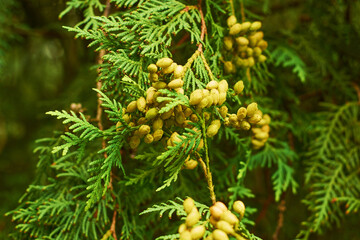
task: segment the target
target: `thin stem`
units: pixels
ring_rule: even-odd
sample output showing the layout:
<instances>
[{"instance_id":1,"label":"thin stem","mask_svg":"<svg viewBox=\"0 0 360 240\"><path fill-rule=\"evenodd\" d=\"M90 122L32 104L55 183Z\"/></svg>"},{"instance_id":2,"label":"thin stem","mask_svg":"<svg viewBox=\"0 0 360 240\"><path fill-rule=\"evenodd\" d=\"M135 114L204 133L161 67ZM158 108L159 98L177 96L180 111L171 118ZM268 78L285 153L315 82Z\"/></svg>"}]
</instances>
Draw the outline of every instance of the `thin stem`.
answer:
<instances>
[{"instance_id":1,"label":"thin stem","mask_svg":"<svg viewBox=\"0 0 360 240\"><path fill-rule=\"evenodd\" d=\"M185 71L186 73L186 69L189 68L190 68L190 67L197 57L199 56L200 52L201 51L196 50L192 56L188 59L186 64L184 65Z\"/></svg>"},{"instance_id":2,"label":"thin stem","mask_svg":"<svg viewBox=\"0 0 360 240\"><path fill-rule=\"evenodd\" d=\"M214 79L215 81L214 76L210 68L210 67L207 62L203 53L201 51L200 55L203 62L205 66L205 68L208 72L210 79L211 80L213 81Z\"/></svg>"},{"instance_id":3,"label":"thin stem","mask_svg":"<svg viewBox=\"0 0 360 240\"><path fill-rule=\"evenodd\" d=\"M235 16L235 13L233 0L229 0L231 9L232 15Z\"/></svg>"},{"instance_id":4,"label":"thin stem","mask_svg":"<svg viewBox=\"0 0 360 240\"><path fill-rule=\"evenodd\" d=\"M202 9L202 0L199 0L198 4L198 8L201 18L201 34L200 38L202 42L204 39L205 33L207 32L207 28L206 27L204 15ZM202 52L204 50L202 49L203 45L201 41L198 47L198 51Z\"/></svg>"},{"instance_id":5,"label":"thin stem","mask_svg":"<svg viewBox=\"0 0 360 240\"><path fill-rule=\"evenodd\" d=\"M207 180L208 186L210 193L210 197L214 205L216 202L216 196L214 191L214 187L212 179L212 174L210 170L210 164L209 153L206 135L206 128L204 115L201 119L202 127L202 133L204 141L205 155L205 160L206 164L207 172L205 176Z\"/></svg>"},{"instance_id":6,"label":"thin stem","mask_svg":"<svg viewBox=\"0 0 360 240\"><path fill-rule=\"evenodd\" d=\"M284 211L286 210L285 201L286 200L281 200L281 201L278 207L279 211L278 221L276 229L272 237L273 239L274 240L278 240L278 236L282 227L283 227L284 217Z\"/></svg>"},{"instance_id":7,"label":"thin stem","mask_svg":"<svg viewBox=\"0 0 360 240\"><path fill-rule=\"evenodd\" d=\"M97 97L98 97L97 102L98 103L97 108L96 120L98 124L99 129L103 131L104 128L102 122L102 115L103 111L102 107L103 101L101 100L101 96L98 92ZM111 224L110 230L114 239L117 240L116 229L116 217L117 211L116 206L113 213L112 223ZM106 6L103 15L104 17L108 17L110 13L111 7L110 0L106 0ZM101 49L98 55L98 59L97 62L100 66L103 63L103 57L105 54L105 50ZM110 175L110 179L108 189L113 190L113 186L112 181L113 177L113 173L111 170ZM101 80L99 80L96 85L97 89L101 91L102 85L102 84ZM103 139L102 144L102 148L105 149L106 147L106 143L105 139ZM101 75L101 71L100 67L99 67L97 71L99 76ZM104 157L107 158L108 156L106 152L104 152ZM113 196L113 200L115 198L114 194Z\"/></svg>"},{"instance_id":8,"label":"thin stem","mask_svg":"<svg viewBox=\"0 0 360 240\"><path fill-rule=\"evenodd\" d=\"M240 0L240 5L242 18L242 22L245 22L245 14L243 0Z\"/></svg>"}]
</instances>

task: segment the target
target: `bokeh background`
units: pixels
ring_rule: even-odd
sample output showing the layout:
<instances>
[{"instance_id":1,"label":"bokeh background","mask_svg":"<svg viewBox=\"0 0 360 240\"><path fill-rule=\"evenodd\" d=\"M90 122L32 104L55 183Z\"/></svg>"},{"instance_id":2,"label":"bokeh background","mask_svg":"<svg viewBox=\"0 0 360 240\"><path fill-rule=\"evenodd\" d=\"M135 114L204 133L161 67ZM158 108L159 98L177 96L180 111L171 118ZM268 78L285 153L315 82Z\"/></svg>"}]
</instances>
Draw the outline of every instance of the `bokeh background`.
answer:
<instances>
[{"instance_id":1,"label":"bokeh background","mask_svg":"<svg viewBox=\"0 0 360 240\"><path fill-rule=\"evenodd\" d=\"M54 129L61 130L61 123L45 115L47 111L57 109L69 109L70 104L79 102L88 109L90 114L95 110L96 96L91 89L95 86L96 72L93 66L96 61L96 53L87 47L87 42L82 40L74 40L72 33L68 33L62 26L73 26L82 19L82 12L72 11L62 19L58 19L59 14L66 6L66 0L0 0L0 239L7 239L7 234L13 227L9 218L3 216L7 212L15 208L19 199L33 179L37 161L36 154L32 154L36 146L35 140L51 136ZM297 52L306 65L307 72L306 79L309 89L319 88L317 79L336 79L360 84L360 17L360 0L309 0L305 1L291 0L266 0L250 1L255 6L252 10L253 16L261 18L264 24L265 37L271 43L285 42ZM358 216L351 215L342 223L343 229L335 228L322 236L316 236L312 239L358 239ZM306 209L297 200L306 194L299 189L299 195L292 198L289 202L288 219L297 218L305 219ZM272 231L266 228L268 221L276 221L276 204L274 204L266 217L262 218L258 231ZM290 68L271 68L274 76L286 78L297 78ZM317 92L311 91L304 99L311 98L314 102L323 100L317 98ZM284 230L294 234L300 226L294 225ZM343 87L347 84L341 84L334 87ZM344 228L348 230L345 238Z\"/></svg>"},{"instance_id":2,"label":"bokeh background","mask_svg":"<svg viewBox=\"0 0 360 240\"><path fill-rule=\"evenodd\" d=\"M6 212L16 207L19 199L33 179L37 161L36 154L32 154L36 146L36 139L52 136L53 129L60 129L59 122L45 115L47 111L57 109L68 109L72 102L80 102L84 105L91 108L96 97L92 90L96 77L96 71L90 68L95 62L96 54L87 48L85 41L74 40L73 34L67 32L62 26L74 26L81 18L82 14L78 12L72 12L59 21L58 14L66 7L65 0L0 0L0 239L8 239L7 234L13 227L10 223L10 218L3 217Z\"/></svg>"}]
</instances>

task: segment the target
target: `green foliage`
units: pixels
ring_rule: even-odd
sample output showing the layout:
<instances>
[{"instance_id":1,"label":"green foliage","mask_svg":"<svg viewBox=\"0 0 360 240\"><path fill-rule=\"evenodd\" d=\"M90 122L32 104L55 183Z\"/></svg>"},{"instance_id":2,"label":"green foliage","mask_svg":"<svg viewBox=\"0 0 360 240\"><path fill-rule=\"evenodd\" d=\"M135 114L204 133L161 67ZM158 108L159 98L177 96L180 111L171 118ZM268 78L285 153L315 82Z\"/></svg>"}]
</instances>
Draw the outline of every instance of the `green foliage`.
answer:
<instances>
[{"instance_id":1,"label":"green foliage","mask_svg":"<svg viewBox=\"0 0 360 240\"><path fill-rule=\"evenodd\" d=\"M271 56L274 61L275 66L292 67L293 69L293 73L297 74L297 75L302 82L305 82L306 78L306 74L305 63L304 63L296 52L290 48L282 45L278 46L272 51Z\"/></svg>"},{"instance_id":2,"label":"green foliage","mask_svg":"<svg viewBox=\"0 0 360 240\"><path fill-rule=\"evenodd\" d=\"M319 118L316 130L317 137L312 143L308 152L306 161L309 166L306 175L306 182L309 183L312 190L304 201L311 213L311 215L304 224L307 229L302 231L300 236L306 240L311 232L323 232L324 227L331 227L334 223L340 225L340 218L344 218L344 210L347 214L353 211L357 211L359 207L358 200L360 196L359 159L359 149L358 145L359 141L357 133L359 132L359 106L358 102L351 102L339 107L335 105L325 104L326 112L319 113ZM345 211L343 207L344 203L348 204Z\"/></svg>"},{"instance_id":3,"label":"green foliage","mask_svg":"<svg viewBox=\"0 0 360 240\"><path fill-rule=\"evenodd\" d=\"M340 1L329 3L318 1L295 3L287 1L256 1L223 1L217 0L199 1L69 0L59 16L72 18L75 11L83 17L64 29L83 39L98 56L86 56L93 64L97 59L97 87L90 97L83 97L80 109L68 109L69 103L46 105L67 110L48 111L47 114L62 120L63 128L52 137L39 140L35 152L38 156L36 176L21 199L18 207L6 214L14 221L15 229L10 236L14 239L179 239L178 228L186 216L182 203L186 197L192 197L202 216L200 223L206 226L206 236L216 228L210 222L210 207L215 201L223 201L231 211L235 201L242 200L246 207L245 215L236 227L239 234L251 240L274 239L309 239L317 234L324 234L335 225L346 226L349 216L358 211L360 206L359 152L360 136L358 89L356 82L360 67L357 54L360 33L355 9L360 9L359 3ZM230 33L226 19L234 13L239 22L261 20L265 39L271 48L263 52L269 59L248 69L239 67L233 73L224 73L224 37ZM179 65L184 65L182 93L168 88L157 90L156 103L147 102L144 110L138 102L133 113L125 110L129 103L142 97L148 98L152 82L147 67L163 57L170 57ZM205 97L207 82L227 80L226 103L228 114L224 116L220 105L213 104L203 107L190 104L190 93L200 88ZM236 114L240 107L245 107L256 101L262 114L270 114L271 122L263 125L254 123L248 118L252 130L245 131L236 116L238 125L230 122L231 114ZM5 27L0 30L0 44L0 72L7 66L5 50L13 40L11 20L3 9L14 4L10 1L1 4L0 21ZM61 97L66 98L95 85L96 74L81 81L73 80L73 75L67 83L70 90ZM156 108L155 120L161 119L163 134L161 140L145 142L144 137L154 137L153 120L146 115L150 108ZM216 136L209 137L208 131L216 122L221 120ZM167 83L176 77L157 71L160 80ZM235 94L234 83L243 80L244 88L241 94ZM343 237L348 239L357 238L358 234L347 230ZM177 112L189 114L183 124L177 118ZM151 128L150 132L143 135L139 130L144 124ZM275 206L280 203L286 205L286 211ZM7 115L0 105L0 118ZM257 136L256 131L260 129L265 135ZM174 110L169 119L163 115ZM2 99L8 103L10 99L4 95ZM217 91L208 91L216 98ZM185 165L192 160L193 168ZM338 40L328 36L340 36ZM260 147L261 137L265 140ZM2 137L0 132L0 153Z\"/></svg>"}]
</instances>

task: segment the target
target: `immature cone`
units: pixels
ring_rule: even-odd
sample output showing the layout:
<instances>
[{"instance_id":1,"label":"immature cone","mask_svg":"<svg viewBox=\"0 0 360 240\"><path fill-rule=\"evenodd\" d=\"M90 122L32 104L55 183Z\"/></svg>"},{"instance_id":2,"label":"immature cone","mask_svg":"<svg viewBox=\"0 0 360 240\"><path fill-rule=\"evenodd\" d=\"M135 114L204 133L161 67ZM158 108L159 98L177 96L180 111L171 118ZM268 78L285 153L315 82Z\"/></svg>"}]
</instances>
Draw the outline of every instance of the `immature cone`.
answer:
<instances>
[{"instance_id":1,"label":"immature cone","mask_svg":"<svg viewBox=\"0 0 360 240\"><path fill-rule=\"evenodd\" d=\"M167 84L165 82L159 81L160 82L156 82L152 84L152 88L153 87L158 90L158 89L162 89L166 88Z\"/></svg>"},{"instance_id":2,"label":"immature cone","mask_svg":"<svg viewBox=\"0 0 360 240\"><path fill-rule=\"evenodd\" d=\"M168 85L169 88L173 89L180 88L184 85L184 81L180 79L174 79L176 80L172 80Z\"/></svg>"},{"instance_id":3,"label":"immature cone","mask_svg":"<svg viewBox=\"0 0 360 240\"><path fill-rule=\"evenodd\" d=\"M146 105L146 101L144 97L140 97L137 101L136 104L137 102L137 108L140 112L144 112L145 110Z\"/></svg>"},{"instance_id":4,"label":"immature cone","mask_svg":"<svg viewBox=\"0 0 360 240\"><path fill-rule=\"evenodd\" d=\"M144 142L148 144L152 143L154 139L154 138L151 134L147 134L144 138Z\"/></svg>"},{"instance_id":5,"label":"immature cone","mask_svg":"<svg viewBox=\"0 0 360 240\"><path fill-rule=\"evenodd\" d=\"M190 231L187 230L183 231L180 235L180 240L192 240L192 237Z\"/></svg>"},{"instance_id":6,"label":"immature cone","mask_svg":"<svg viewBox=\"0 0 360 240\"><path fill-rule=\"evenodd\" d=\"M163 59L159 59L156 64L158 67L165 68L169 67L173 62L174 61L170 58L161 58Z\"/></svg>"},{"instance_id":7,"label":"immature cone","mask_svg":"<svg viewBox=\"0 0 360 240\"><path fill-rule=\"evenodd\" d=\"M249 22L245 22L241 24L241 28L243 29L240 31L246 33L249 29L251 25L251 23Z\"/></svg>"},{"instance_id":8,"label":"immature cone","mask_svg":"<svg viewBox=\"0 0 360 240\"><path fill-rule=\"evenodd\" d=\"M222 105L226 100L226 96L227 96L226 92L220 92L219 97L219 101L218 105Z\"/></svg>"},{"instance_id":9,"label":"immature cone","mask_svg":"<svg viewBox=\"0 0 360 240\"><path fill-rule=\"evenodd\" d=\"M138 136L134 136L136 135L132 136L130 139L130 143L129 141L130 148L134 149L138 147L140 143L140 137Z\"/></svg>"},{"instance_id":10,"label":"immature cone","mask_svg":"<svg viewBox=\"0 0 360 240\"><path fill-rule=\"evenodd\" d=\"M183 203L183 206L186 213L189 214L195 206L195 203L193 199L189 197L185 199Z\"/></svg>"},{"instance_id":11,"label":"immature cone","mask_svg":"<svg viewBox=\"0 0 360 240\"><path fill-rule=\"evenodd\" d=\"M189 101L190 105L195 105L199 104L202 100L203 97L202 90L198 89L196 90L190 94L190 99Z\"/></svg>"},{"instance_id":12,"label":"immature cone","mask_svg":"<svg viewBox=\"0 0 360 240\"><path fill-rule=\"evenodd\" d=\"M243 37L239 37L235 39L236 43L240 46L247 46L249 44L249 40L247 38ZM244 48L247 49L247 48L248 47Z\"/></svg>"},{"instance_id":13,"label":"immature cone","mask_svg":"<svg viewBox=\"0 0 360 240\"><path fill-rule=\"evenodd\" d=\"M237 112L237 116L238 120L241 120L245 118L247 114L247 109L243 107L240 107Z\"/></svg>"},{"instance_id":14,"label":"immature cone","mask_svg":"<svg viewBox=\"0 0 360 240\"><path fill-rule=\"evenodd\" d=\"M233 25L237 23L237 20L235 16L233 15L232 15L227 19L227 23L228 27L232 27Z\"/></svg>"},{"instance_id":15,"label":"immature cone","mask_svg":"<svg viewBox=\"0 0 360 240\"><path fill-rule=\"evenodd\" d=\"M119 120L116 125L116 130L117 132L123 130L122 124Z\"/></svg>"},{"instance_id":16,"label":"immature cone","mask_svg":"<svg viewBox=\"0 0 360 240\"><path fill-rule=\"evenodd\" d=\"M226 93L228 89L228 82L225 80L221 80L218 85L218 89L220 93Z\"/></svg>"},{"instance_id":17,"label":"immature cone","mask_svg":"<svg viewBox=\"0 0 360 240\"><path fill-rule=\"evenodd\" d=\"M174 77L175 79L180 78L182 78L184 76L185 72L185 68L181 65L177 65L177 66L174 71Z\"/></svg>"},{"instance_id":18,"label":"immature cone","mask_svg":"<svg viewBox=\"0 0 360 240\"><path fill-rule=\"evenodd\" d=\"M263 52L268 46L268 45L267 41L266 41L262 39L263 40L260 40L257 44L257 45Z\"/></svg>"},{"instance_id":19,"label":"immature cone","mask_svg":"<svg viewBox=\"0 0 360 240\"><path fill-rule=\"evenodd\" d=\"M196 160L191 159L186 161L185 160L184 165L185 169L193 170L194 169L197 167L198 163Z\"/></svg>"},{"instance_id":20,"label":"immature cone","mask_svg":"<svg viewBox=\"0 0 360 240\"><path fill-rule=\"evenodd\" d=\"M228 210L227 206L222 202L219 201L217 202L213 205L218 207L224 211Z\"/></svg>"},{"instance_id":21,"label":"immature cone","mask_svg":"<svg viewBox=\"0 0 360 240\"><path fill-rule=\"evenodd\" d=\"M269 133L270 131L270 126L268 125L264 125L264 127L263 125L261 129L264 133L265 132Z\"/></svg>"},{"instance_id":22,"label":"immature cone","mask_svg":"<svg viewBox=\"0 0 360 240\"><path fill-rule=\"evenodd\" d=\"M147 104L151 104L154 103L155 97L154 98L156 91L156 89L152 87L151 87L147 90L146 95L146 102Z\"/></svg>"},{"instance_id":23,"label":"immature cone","mask_svg":"<svg viewBox=\"0 0 360 240\"><path fill-rule=\"evenodd\" d=\"M260 132L256 134L255 133L255 138L261 140L265 140L269 138L269 134L266 132Z\"/></svg>"},{"instance_id":24,"label":"immature cone","mask_svg":"<svg viewBox=\"0 0 360 240\"><path fill-rule=\"evenodd\" d=\"M176 63L172 63L171 65L167 67L162 69L163 74L168 74L173 73L177 66L177 65Z\"/></svg>"},{"instance_id":25,"label":"immature cone","mask_svg":"<svg viewBox=\"0 0 360 240\"><path fill-rule=\"evenodd\" d=\"M268 114L264 114L262 118L265 122L264 121L264 125L266 125L270 124L271 120L270 116Z\"/></svg>"},{"instance_id":26,"label":"immature cone","mask_svg":"<svg viewBox=\"0 0 360 240\"><path fill-rule=\"evenodd\" d=\"M191 232L191 234L192 240L196 240L201 239L204 235L206 230L204 225L198 225L200 226L193 227L190 232Z\"/></svg>"},{"instance_id":27,"label":"immature cone","mask_svg":"<svg viewBox=\"0 0 360 240\"><path fill-rule=\"evenodd\" d=\"M231 61L227 61L225 62L224 63L224 67L225 73L229 74L235 72L235 68L232 62Z\"/></svg>"},{"instance_id":28,"label":"immature cone","mask_svg":"<svg viewBox=\"0 0 360 240\"><path fill-rule=\"evenodd\" d=\"M245 206L243 202L238 200L239 201L235 201L233 205L233 207L234 211L240 214L240 215L242 219L245 213Z\"/></svg>"},{"instance_id":29,"label":"immature cone","mask_svg":"<svg viewBox=\"0 0 360 240\"><path fill-rule=\"evenodd\" d=\"M229 34L232 35L236 35L240 33L242 27L240 23L238 23L234 24L234 25L230 27Z\"/></svg>"},{"instance_id":30,"label":"immature cone","mask_svg":"<svg viewBox=\"0 0 360 240\"><path fill-rule=\"evenodd\" d=\"M222 106L219 110L219 112L223 119L224 117L224 120L228 112L228 108L226 106Z\"/></svg>"},{"instance_id":31,"label":"immature cone","mask_svg":"<svg viewBox=\"0 0 360 240\"><path fill-rule=\"evenodd\" d=\"M213 234L213 239L216 240L229 240L229 238L227 234L224 231L217 229L213 231L212 236Z\"/></svg>"},{"instance_id":32,"label":"immature cone","mask_svg":"<svg viewBox=\"0 0 360 240\"><path fill-rule=\"evenodd\" d=\"M212 218L213 216L215 220L219 220L221 216L221 215L224 211L223 209L217 206L214 205L210 207L210 211Z\"/></svg>"},{"instance_id":33,"label":"immature cone","mask_svg":"<svg viewBox=\"0 0 360 240\"><path fill-rule=\"evenodd\" d=\"M155 131L162 128L163 126L163 120L161 118L157 118L157 119L153 121L153 130Z\"/></svg>"},{"instance_id":34,"label":"immature cone","mask_svg":"<svg viewBox=\"0 0 360 240\"><path fill-rule=\"evenodd\" d=\"M244 120L244 121L241 122L240 127L241 129L246 130L250 130L251 126L250 123Z\"/></svg>"},{"instance_id":35,"label":"immature cone","mask_svg":"<svg viewBox=\"0 0 360 240\"><path fill-rule=\"evenodd\" d=\"M224 211L221 216L220 219L225 221L232 225L234 225L238 223L239 221L239 219L229 210L225 211Z\"/></svg>"},{"instance_id":36,"label":"immature cone","mask_svg":"<svg viewBox=\"0 0 360 240\"><path fill-rule=\"evenodd\" d=\"M153 132L154 141L158 141L162 138L163 134L163 130L162 129L159 129L155 130L154 134Z\"/></svg>"},{"instance_id":37,"label":"immature cone","mask_svg":"<svg viewBox=\"0 0 360 240\"><path fill-rule=\"evenodd\" d=\"M261 115L256 113L252 116L252 117L248 119L249 123L254 124L259 123L257 122L261 121Z\"/></svg>"},{"instance_id":38,"label":"immature cone","mask_svg":"<svg viewBox=\"0 0 360 240\"><path fill-rule=\"evenodd\" d=\"M251 142L254 148L257 149L258 149L264 146L265 142L264 141L260 141L256 139L252 139Z\"/></svg>"},{"instance_id":39,"label":"immature cone","mask_svg":"<svg viewBox=\"0 0 360 240\"><path fill-rule=\"evenodd\" d=\"M207 137L211 137L215 136L218 132L219 129L221 125L216 122L215 121L217 120L213 121L209 127L207 129Z\"/></svg>"},{"instance_id":40,"label":"immature cone","mask_svg":"<svg viewBox=\"0 0 360 240\"><path fill-rule=\"evenodd\" d=\"M152 73L156 73L158 69L156 65L154 64L150 64L147 69L148 69L148 72Z\"/></svg>"},{"instance_id":41,"label":"immature cone","mask_svg":"<svg viewBox=\"0 0 360 240\"><path fill-rule=\"evenodd\" d=\"M236 123L238 120L237 115L235 114L230 114L229 118L230 122L232 125L236 124Z\"/></svg>"},{"instance_id":42,"label":"immature cone","mask_svg":"<svg viewBox=\"0 0 360 240\"><path fill-rule=\"evenodd\" d=\"M230 223L229 223L225 221L221 220L217 222L216 227L216 228L221 230L228 234L232 234L236 232L235 231L233 227Z\"/></svg>"},{"instance_id":43,"label":"immature cone","mask_svg":"<svg viewBox=\"0 0 360 240\"><path fill-rule=\"evenodd\" d=\"M149 76L150 81L153 82L157 82L159 78L159 75L156 73L150 73Z\"/></svg>"},{"instance_id":44,"label":"immature cone","mask_svg":"<svg viewBox=\"0 0 360 240\"><path fill-rule=\"evenodd\" d=\"M243 90L244 89L244 85L243 81L238 81L234 86L234 90L236 94L240 94Z\"/></svg>"},{"instance_id":45,"label":"immature cone","mask_svg":"<svg viewBox=\"0 0 360 240\"><path fill-rule=\"evenodd\" d=\"M258 58L258 62L261 63L265 62L267 59L267 57L263 55L260 55Z\"/></svg>"},{"instance_id":46,"label":"immature cone","mask_svg":"<svg viewBox=\"0 0 360 240\"><path fill-rule=\"evenodd\" d=\"M261 55L262 51L260 47L255 47L253 50L253 56L255 57L259 57Z\"/></svg>"},{"instance_id":47,"label":"immature cone","mask_svg":"<svg viewBox=\"0 0 360 240\"><path fill-rule=\"evenodd\" d=\"M224 37L224 48L228 51L232 50L233 46L233 41L231 37Z\"/></svg>"},{"instance_id":48,"label":"immature cone","mask_svg":"<svg viewBox=\"0 0 360 240\"><path fill-rule=\"evenodd\" d=\"M178 231L180 234L186 230L187 229L186 224L184 224L184 223L180 225L178 229Z\"/></svg>"},{"instance_id":49,"label":"immature cone","mask_svg":"<svg viewBox=\"0 0 360 240\"><path fill-rule=\"evenodd\" d=\"M137 101L133 101L129 103L127 107L126 112L130 113L134 112L137 108Z\"/></svg>"},{"instance_id":50,"label":"immature cone","mask_svg":"<svg viewBox=\"0 0 360 240\"><path fill-rule=\"evenodd\" d=\"M139 129L139 132L140 136L144 136L150 133L150 126L146 125L142 125Z\"/></svg>"},{"instance_id":51,"label":"immature cone","mask_svg":"<svg viewBox=\"0 0 360 240\"><path fill-rule=\"evenodd\" d=\"M208 235L205 239L206 240L214 240L213 235L212 233Z\"/></svg>"},{"instance_id":52,"label":"immature cone","mask_svg":"<svg viewBox=\"0 0 360 240\"><path fill-rule=\"evenodd\" d=\"M153 108L149 109L146 113L145 118L148 120L154 119L158 114L158 110L156 108Z\"/></svg>"},{"instance_id":53,"label":"immature cone","mask_svg":"<svg viewBox=\"0 0 360 240\"><path fill-rule=\"evenodd\" d=\"M248 117L252 117L258 109L257 105L258 104L254 102L250 104L247 106L247 115Z\"/></svg>"},{"instance_id":54,"label":"immature cone","mask_svg":"<svg viewBox=\"0 0 360 240\"><path fill-rule=\"evenodd\" d=\"M186 219L186 223L187 227L191 227L193 226L200 220L201 216L199 212L196 207L193 207L191 211L187 216Z\"/></svg>"},{"instance_id":55,"label":"immature cone","mask_svg":"<svg viewBox=\"0 0 360 240\"><path fill-rule=\"evenodd\" d=\"M218 88L219 84L218 82L213 80L214 81L210 81L206 86L207 89L209 90Z\"/></svg>"},{"instance_id":56,"label":"immature cone","mask_svg":"<svg viewBox=\"0 0 360 240\"><path fill-rule=\"evenodd\" d=\"M207 107L207 106L209 103L209 99L206 97L202 99L198 105L198 108L201 109Z\"/></svg>"},{"instance_id":57,"label":"immature cone","mask_svg":"<svg viewBox=\"0 0 360 240\"><path fill-rule=\"evenodd\" d=\"M252 23L250 27L251 32L252 31L256 31L260 29L262 25L263 24L259 21L256 21Z\"/></svg>"}]
</instances>

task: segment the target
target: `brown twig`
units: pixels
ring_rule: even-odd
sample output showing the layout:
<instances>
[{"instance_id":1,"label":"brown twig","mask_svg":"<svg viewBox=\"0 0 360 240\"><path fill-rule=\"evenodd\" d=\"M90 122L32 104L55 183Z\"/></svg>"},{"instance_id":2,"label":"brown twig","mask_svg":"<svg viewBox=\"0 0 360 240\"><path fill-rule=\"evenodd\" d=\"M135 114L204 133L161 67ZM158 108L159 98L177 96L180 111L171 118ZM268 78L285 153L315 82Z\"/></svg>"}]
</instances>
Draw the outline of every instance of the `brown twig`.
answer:
<instances>
[{"instance_id":1,"label":"brown twig","mask_svg":"<svg viewBox=\"0 0 360 240\"><path fill-rule=\"evenodd\" d=\"M255 221L255 226L266 216L268 209L270 205L273 201L273 195L270 184L270 173L269 169L266 169L264 170L265 174L265 179L264 177L266 189L268 190L268 196L263 204L263 205L259 214Z\"/></svg>"},{"instance_id":2,"label":"brown twig","mask_svg":"<svg viewBox=\"0 0 360 240\"><path fill-rule=\"evenodd\" d=\"M201 18L201 34L200 38L202 42L203 41L205 36L205 33L207 33L207 29L206 27L204 15L202 9L202 0L199 0L198 4L198 8ZM199 52L203 52L203 45L200 41L199 47L198 45L198 50Z\"/></svg>"},{"instance_id":3,"label":"brown twig","mask_svg":"<svg viewBox=\"0 0 360 240\"><path fill-rule=\"evenodd\" d=\"M104 129L102 122L102 115L103 111L102 106L103 101L101 100L101 96L98 92L97 97L98 97L97 102L98 103L97 108L96 120L98 124L99 129L102 130ZM117 208L115 207L113 214L112 222L111 225L110 230L114 239L117 240L116 229L116 222ZM108 17L110 13L111 7L110 0L106 0L106 6L104 11L103 16ZM105 50L101 49L98 55L98 59L97 62L100 66L103 63L103 57L105 54ZM112 181L113 177L113 173L111 170L110 175L110 180L108 188L109 189L113 190L113 186ZM102 85L102 84L101 80L99 80L96 85L97 89L101 91ZM106 143L105 139L103 139L102 144L102 148L105 149L106 147ZM100 67L97 70L99 76L101 75L101 71ZM104 152L104 157L107 158L108 156L106 152ZM112 198L115 198L114 194Z\"/></svg>"},{"instance_id":4,"label":"brown twig","mask_svg":"<svg viewBox=\"0 0 360 240\"><path fill-rule=\"evenodd\" d=\"M205 176L207 179L207 170L205 162L203 161L199 153L195 152L197 153L197 161L201 163L200 164L203 170Z\"/></svg>"},{"instance_id":5,"label":"brown twig","mask_svg":"<svg viewBox=\"0 0 360 240\"><path fill-rule=\"evenodd\" d=\"M278 236L280 231L283 226L284 218L284 213L286 209L285 203L286 204L285 200L283 198L280 203L278 207L279 213L277 226L275 231L272 237L273 239L274 240L278 240Z\"/></svg>"}]
</instances>

